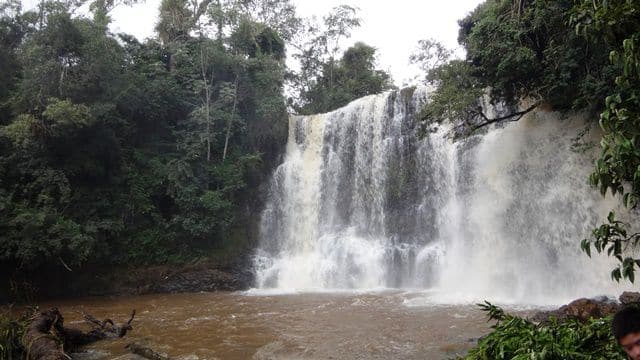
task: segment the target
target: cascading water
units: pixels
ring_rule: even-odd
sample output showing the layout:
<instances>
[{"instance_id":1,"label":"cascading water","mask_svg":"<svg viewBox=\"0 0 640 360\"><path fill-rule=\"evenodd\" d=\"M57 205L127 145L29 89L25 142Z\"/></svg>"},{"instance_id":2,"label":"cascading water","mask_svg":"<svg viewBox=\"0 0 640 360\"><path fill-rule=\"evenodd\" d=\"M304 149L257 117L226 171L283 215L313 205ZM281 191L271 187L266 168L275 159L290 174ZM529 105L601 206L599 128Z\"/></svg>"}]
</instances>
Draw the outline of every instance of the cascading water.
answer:
<instances>
[{"instance_id":1,"label":"cascading water","mask_svg":"<svg viewBox=\"0 0 640 360\"><path fill-rule=\"evenodd\" d=\"M265 289L316 291L321 290L394 288L434 289L433 298L448 302L470 301L487 298L505 302L554 303L577 297L614 292L608 273L612 261L605 258L590 259L580 252L579 242L619 201L602 199L586 182L594 156L571 151L572 140L584 125L580 118L561 119L553 113L537 112L504 127L455 143L445 136L446 130L434 131L421 138L417 136L417 113L428 97L426 88L417 88L365 97L331 113L290 118L288 146L284 163L277 168L270 185L269 199L261 219L261 243L255 258L257 287Z\"/></svg>"}]
</instances>

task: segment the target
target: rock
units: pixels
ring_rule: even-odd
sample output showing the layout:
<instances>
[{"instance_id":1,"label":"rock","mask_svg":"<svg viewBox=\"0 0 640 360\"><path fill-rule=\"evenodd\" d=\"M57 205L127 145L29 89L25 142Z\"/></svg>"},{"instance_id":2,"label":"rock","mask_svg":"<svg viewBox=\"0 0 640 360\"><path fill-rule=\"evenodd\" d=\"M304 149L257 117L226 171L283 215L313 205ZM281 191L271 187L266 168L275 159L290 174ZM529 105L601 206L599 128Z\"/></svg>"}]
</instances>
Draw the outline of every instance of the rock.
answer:
<instances>
[{"instance_id":1,"label":"rock","mask_svg":"<svg viewBox=\"0 0 640 360\"><path fill-rule=\"evenodd\" d=\"M79 352L76 352L69 354L72 360L104 360L112 358L112 355L108 352L100 350L90 349Z\"/></svg>"},{"instance_id":2,"label":"rock","mask_svg":"<svg viewBox=\"0 0 640 360\"><path fill-rule=\"evenodd\" d=\"M110 359L113 360L147 360L147 359L141 356L134 354L126 354Z\"/></svg>"},{"instance_id":3,"label":"rock","mask_svg":"<svg viewBox=\"0 0 640 360\"><path fill-rule=\"evenodd\" d=\"M252 359L255 360L273 360L277 359L281 357L283 353L286 353L286 348L284 344L280 341L274 341L276 342L271 342L259 348L253 356Z\"/></svg>"},{"instance_id":4,"label":"rock","mask_svg":"<svg viewBox=\"0 0 640 360\"><path fill-rule=\"evenodd\" d=\"M252 286L254 279L254 274L252 270L251 254L240 256L241 260L226 264L218 264L206 261L178 266L155 266L143 268L131 269L122 276L116 277L110 285L108 294L122 294L137 295L149 293L176 293L210 291L233 291L244 290Z\"/></svg>"},{"instance_id":5,"label":"rock","mask_svg":"<svg viewBox=\"0 0 640 360\"><path fill-rule=\"evenodd\" d=\"M245 288L250 281L241 274L235 272L209 268L202 268L198 269L183 269L176 271L169 271L160 279L151 286L150 291L156 293L177 292L214 291L224 290L222 291L236 290Z\"/></svg>"},{"instance_id":6,"label":"rock","mask_svg":"<svg viewBox=\"0 0 640 360\"><path fill-rule=\"evenodd\" d=\"M174 360L165 354L157 352L148 346L138 343L134 342L126 345L125 347L132 353L140 356L146 359L153 360Z\"/></svg>"},{"instance_id":7,"label":"rock","mask_svg":"<svg viewBox=\"0 0 640 360\"><path fill-rule=\"evenodd\" d=\"M640 303L640 292L635 292L625 291L620 295L619 299L620 303L624 305L628 305L634 303Z\"/></svg>"},{"instance_id":8,"label":"rock","mask_svg":"<svg viewBox=\"0 0 640 360\"><path fill-rule=\"evenodd\" d=\"M599 318L613 314L619 310L620 306L614 302L608 301L599 301L595 299L586 299L582 298L574 301L569 304L562 307L558 310L570 317L580 320L585 321L591 318Z\"/></svg>"},{"instance_id":9,"label":"rock","mask_svg":"<svg viewBox=\"0 0 640 360\"><path fill-rule=\"evenodd\" d=\"M548 322L552 317L560 321L565 321L571 319L581 321L586 321L591 318L599 318L616 313L621 307L621 305L607 298L601 298L591 299L583 298L575 300L568 304L563 306L556 310L538 312L531 317L532 321L541 323Z\"/></svg>"}]
</instances>

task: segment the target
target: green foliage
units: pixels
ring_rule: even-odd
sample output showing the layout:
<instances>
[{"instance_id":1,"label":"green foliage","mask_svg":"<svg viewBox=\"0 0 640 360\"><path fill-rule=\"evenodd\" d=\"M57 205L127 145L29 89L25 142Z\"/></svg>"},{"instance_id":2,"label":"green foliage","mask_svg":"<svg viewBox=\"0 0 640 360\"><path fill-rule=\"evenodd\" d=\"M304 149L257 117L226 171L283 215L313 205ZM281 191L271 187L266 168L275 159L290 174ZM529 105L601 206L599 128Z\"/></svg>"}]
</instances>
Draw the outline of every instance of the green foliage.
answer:
<instances>
[{"instance_id":1,"label":"green foliage","mask_svg":"<svg viewBox=\"0 0 640 360\"><path fill-rule=\"evenodd\" d=\"M611 79L598 77L609 74L601 71L608 66L602 43L597 41L590 42L575 33L568 23L569 11L573 5L572 1L562 0L560 1L488 1L479 7L469 16L460 22L461 26L459 41L468 50L468 58L475 67L474 73L482 77L485 86L491 86L491 96L510 102L526 98L543 99L556 109L561 110L598 104L604 91L611 85ZM591 90L586 84L602 80L604 88Z\"/></svg>"},{"instance_id":2,"label":"green foliage","mask_svg":"<svg viewBox=\"0 0 640 360\"><path fill-rule=\"evenodd\" d=\"M568 0L554 1L534 1L488 0L481 4L469 15L460 21L459 42L465 48L467 55L466 60L455 60L431 69L426 78L437 86L433 102L426 106L423 118L429 121L441 121L445 119L470 123L474 120L485 117L477 99L479 95L486 94L492 104L501 103L513 107L524 101L535 104L544 103L555 110L564 111L573 109L588 110L600 107L600 100L613 86L612 74L616 67L608 62L605 44L601 39L588 40L577 34L569 24L570 12L574 3ZM423 58L429 58L428 53L433 47L427 47L421 52ZM484 118L487 123L494 122Z\"/></svg>"},{"instance_id":3,"label":"green foliage","mask_svg":"<svg viewBox=\"0 0 640 360\"><path fill-rule=\"evenodd\" d=\"M321 25L312 20L305 26L306 34L302 37L305 41L298 43L294 42L293 47L298 50L293 56L300 62L300 71L289 73L288 79L296 96L289 99L289 104L296 112L304 114L319 113L330 111L342 106L355 99L367 95L382 92L393 87L389 74L375 67L375 48L360 42L356 43L344 52L341 59L336 59L342 40L349 37L352 30L360 25L360 20L357 16L358 9L347 5L342 5L332 9L330 13L324 16Z\"/></svg>"},{"instance_id":4,"label":"green foliage","mask_svg":"<svg viewBox=\"0 0 640 360\"><path fill-rule=\"evenodd\" d=\"M62 137L66 134L71 133L88 126L93 122L93 118L88 107L83 105L75 105L68 100L50 99L49 103L46 108L42 113L43 120L41 129L36 130L42 132L45 136L58 137Z\"/></svg>"},{"instance_id":5,"label":"green foliage","mask_svg":"<svg viewBox=\"0 0 640 360\"><path fill-rule=\"evenodd\" d=\"M194 14L188 9L189 3L185 0L162 0L159 11L160 13L159 17L160 19L156 26L156 30L161 40L165 43L170 43L180 39L184 40L189 37L189 33L195 24Z\"/></svg>"},{"instance_id":6,"label":"green foliage","mask_svg":"<svg viewBox=\"0 0 640 360\"><path fill-rule=\"evenodd\" d=\"M326 32L322 35L326 37L328 49L332 59L339 49L339 42L341 38L346 38L350 36L351 29L356 28L360 26L361 19L356 16L359 9L348 5L340 5L333 8L331 13L330 13L323 18L326 28Z\"/></svg>"},{"instance_id":7,"label":"green foliage","mask_svg":"<svg viewBox=\"0 0 640 360\"><path fill-rule=\"evenodd\" d=\"M453 60L445 64L437 67L431 70L427 76L427 80L433 83L437 83L438 88L431 96L428 106L423 107L421 117L431 122L441 122L446 120L469 119L478 113L478 99L482 96L483 92L482 88L477 78L471 75L472 67L468 62L460 60Z\"/></svg>"},{"instance_id":8,"label":"green foliage","mask_svg":"<svg viewBox=\"0 0 640 360\"><path fill-rule=\"evenodd\" d=\"M576 30L588 39L595 39L607 43L609 59L618 71L615 77L615 87L608 92L600 118L600 126L604 132L601 142L601 153L594 170L589 179L592 185L598 187L603 196L610 190L613 195L619 194L625 206L629 208L636 208L640 194L640 105L640 21L637 16L640 2L636 1L615 2L601 1L581 1L574 8L572 20L576 25ZM634 272L640 264L640 260L633 257L631 250L638 244L638 234L629 234L629 226L615 219L615 214L611 212L606 223L593 231L592 238L583 240L582 245L583 250L590 254L590 245L594 245L595 249L599 252L606 250L609 256L614 256L620 263L612 272L612 277L618 281L622 278L634 281Z\"/></svg>"},{"instance_id":9,"label":"green foliage","mask_svg":"<svg viewBox=\"0 0 640 360\"><path fill-rule=\"evenodd\" d=\"M418 45L415 51L409 56L409 63L418 65L424 74L428 74L431 70L446 64L451 58L453 54L452 50L448 49L441 43L434 39L424 39L418 41Z\"/></svg>"},{"instance_id":10,"label":"green foliage","mask_svg":"<svg viewBox=\"0 0 640 360\"><path fill-rule=\"evenodd\" d=\"M269 23L283 27L295 24L295 20L267 14L259 1L233 4L235 15L224 12L224 32L214 40L207 37L199 20L211 3L163 2L158 27L161 42L152 39L142 43L127 35L112 36L106 29L111 2L94 2L95 20L74 16L68 2L47 1L42 3L42 15L21 12L18 2L0 6L0 61L7 61L7 84L0 84L0 231L0 260L5 270L2 281L16 273L37 274L45 281L67 271L103 266L185 262L205 255L230 241L229 229L251 223L247 204L256 202L257 184L263 180L286 139L287 114L282 90L285 72L283 40ZM287 10L287 0L268 2ZM265 24L252 20L261 16Z\"/></svg>"},{"instance_id":11,"label":"green foliage","mask_svg":"<svg viewBox=\"0 0 640 360\"><path fill-rule=\"evenodd\" d=\"M11 123L1 129L1 135L5 137L17 148L23 151L28 151L30 146L34 145L33 129L37 126L37 120L32 115L26 114L21 114Z\"/></svg>"},{"instance_id":12,"label":"green foliage","mask_svg":"<svg viewBox=\"0 0 640 360\"><path fill-rule=\"evenodd\" d=\"M17 0L4 1L0 6L0 68L3 70L0 73L0 125L6 124L10 117L10 108L7 103L8 99L15 87L16 83L16 79L20 72L20 65L15 52L16 48L28 31L28 24L21 12L21 2Z\"/></svg>"},{"instance_id":13,"label":"green foliage","mask_svg":"<svg viewBox=\"0 0 640 360\"><path fill-rule=\"evenodd\" d=\"M611 275L612 279L619 282L621 278L627 279L633 283L635 279L635 268L640 266L640 260L636 259L629 255L629 249L637 247L640 242L640 233L628 234L628 230L629 225L619 220L615 220L615 213L612 211L608 214L607 223L601 225L592 231L592 238L583 239L581 243L582 250L589 256L591 256L591 245L599 253L606 251L607 255L615 257L620 264L612 270Z\"/></svg>"},{"instance_id":14,"label":"green foliage","mask_svg":"<svg viewBox=\"0 0 640 360\"><path fill-rule=\"evenodd\" d=\"M8 360L18 360L23 358L24 354L24 350L21 341L23 335L26 330L30 317L33 311L25 311L22 315L17 317L12 315L10 311L3 311L0 315L0 358Z\"/></svg>"},{"instance_id":15,"label":"green foliage","mask_svg":"<svg viewBox=\"0 0 640 360\"><path fill-rule=\"evenodd\" d=\"M344 52L342 57L336 64L332 60L322 66L322 73L302 95L305 105L296 110L304 114L321 113L330 111L345 105L351 101L367 95L379 93L393 87L389 74L375 68L375 53L376 49L359 41Z\"/></svg>"},{"instance_id":16,"label":"green foliage","mask_svg":"<svg viewBox=\"0 0 640 360\"><path fill-rule=\"evenodd\" d=\"M592 319L584 323L571 320L560 323L552 320L550 323L537 325L528 320L508 314L498 307L487 302L479 305L482 310L487 312L490 320L497 320L490 334L480 339L476 347L469 352L464 359L487 360L564 359L568 360L589 359L622 359L625 355L613 337L610 330L611 318Z\"/></svg>"}]
</instances>

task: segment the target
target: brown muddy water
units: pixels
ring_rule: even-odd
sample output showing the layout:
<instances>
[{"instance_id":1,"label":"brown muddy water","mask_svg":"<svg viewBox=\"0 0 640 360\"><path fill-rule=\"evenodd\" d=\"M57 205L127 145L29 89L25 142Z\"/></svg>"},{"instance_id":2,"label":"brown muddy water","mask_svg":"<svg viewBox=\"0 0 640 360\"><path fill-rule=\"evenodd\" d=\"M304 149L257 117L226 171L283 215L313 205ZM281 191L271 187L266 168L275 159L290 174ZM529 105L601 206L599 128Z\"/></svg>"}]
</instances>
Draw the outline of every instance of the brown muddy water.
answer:
<instances>
[{"instance_id":1,"label":"brown muddy water","mask_svg":"<svg viewBox=\"0 0 640 360\"><path fill-rule=\"evenodd\" d=\"M134 359L125 348L126 344L133 341L143 343L157 351L178 359L192 360L215 359L449 359L465 353L475 342L477 338L489 332L490 326L482 312L472 305L434 305L425 300L425 294L400 292L358 293L326 293L279 295L253 295L220 292L216 293L163 294L129 297L113 297L87 298L41 304L41 308L57 305L65 317L65 325L72 327L82 327L81 309L99 318L113 318L117 323L128 319L131 309L137 309L132 331L125 338L99 342L87 348L84 353L72 355L76 359Z\"/></svg>"}]
</instances>

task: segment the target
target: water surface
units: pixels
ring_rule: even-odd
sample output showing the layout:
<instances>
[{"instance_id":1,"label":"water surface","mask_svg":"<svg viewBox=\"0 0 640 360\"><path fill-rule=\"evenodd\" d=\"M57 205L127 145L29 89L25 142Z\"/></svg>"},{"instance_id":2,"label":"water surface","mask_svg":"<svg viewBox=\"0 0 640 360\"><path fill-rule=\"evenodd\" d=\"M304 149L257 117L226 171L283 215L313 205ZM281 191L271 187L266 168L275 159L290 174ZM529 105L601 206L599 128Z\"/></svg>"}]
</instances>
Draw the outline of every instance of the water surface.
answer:
<instances>
[{"instance_id":1,"label":"water surface","mask_svg":"<svg viewBox=\"0 0 640 360\"><path fill-rule=\"evenodd\" d=\"M133 307L138 311L131 331L125 338L99 342L89 347L92 359L116 359L128 353L124 346L131 341L143 342L157 351L179 359L448 359L464 353L474 344L476 339L491 330L483 313L471 305L443 305L429 304L428 294L387 291L375 293L325 293L278 295L250 295L239 293L160 294L130 297L90 298L53 302L42 306L58 306L64 315L66 326L79 327L83 325L80 310L88 312L99 318L111 318L118 322L126 321Z\"/></svg>"}]
</instances>

